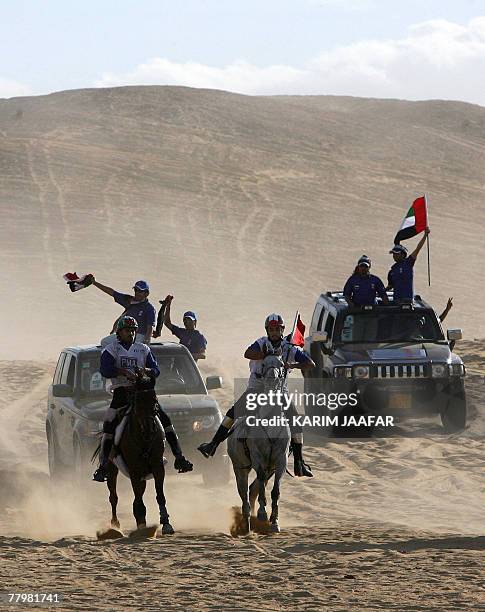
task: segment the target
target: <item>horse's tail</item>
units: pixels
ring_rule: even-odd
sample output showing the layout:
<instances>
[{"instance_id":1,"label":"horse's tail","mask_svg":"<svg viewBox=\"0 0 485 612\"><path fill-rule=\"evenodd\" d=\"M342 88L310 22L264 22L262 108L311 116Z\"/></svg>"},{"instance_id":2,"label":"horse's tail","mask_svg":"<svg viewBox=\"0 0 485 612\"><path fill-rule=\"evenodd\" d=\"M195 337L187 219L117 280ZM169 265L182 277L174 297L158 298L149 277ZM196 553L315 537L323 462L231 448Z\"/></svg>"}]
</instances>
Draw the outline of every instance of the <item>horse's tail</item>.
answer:
<instances>
[{"instance_id":1,"label":"horse's tail","mask_svg":"<svg viewBox=\"0 0 485 612\"><path fill-rule=\"evenodd\" d=\"M96 460L100 453L101 446L101 442L100 441L94 452L91 458L91 463L95 463Z\"/></svg>"}]
</instances>

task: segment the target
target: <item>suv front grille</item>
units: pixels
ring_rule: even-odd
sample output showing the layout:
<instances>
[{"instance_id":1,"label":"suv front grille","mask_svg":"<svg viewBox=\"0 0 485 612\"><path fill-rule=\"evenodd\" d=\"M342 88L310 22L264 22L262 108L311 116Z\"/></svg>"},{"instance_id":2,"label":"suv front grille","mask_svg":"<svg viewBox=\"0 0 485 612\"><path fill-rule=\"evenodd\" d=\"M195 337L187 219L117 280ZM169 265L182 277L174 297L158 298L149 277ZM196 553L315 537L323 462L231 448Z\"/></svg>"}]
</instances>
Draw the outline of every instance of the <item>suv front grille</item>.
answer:
<instances>
[{"instance_id":1,"label":"suv front grille","mask_svg":"<svg viewBox=\"0 0 485 612\"><path fill-rule=\"evenodd\" d=\"M391 379L396 378L400 379L405 378L427 378L427 364L411 364L387 365L373 365L373 377L381 379Z\"/></svg>"},{"instance_id":2,"label":"suv front grille","mask_svg":"<svg viewBox=\"0 0 485 612\"><path fill-rule=\"evenodd\" d=\"M176 411L167 410L167 414L170 418L177 434L181 434L191 432L192 430L193 417L191 411L175 410Z\"/></svg>"}]
</instances>

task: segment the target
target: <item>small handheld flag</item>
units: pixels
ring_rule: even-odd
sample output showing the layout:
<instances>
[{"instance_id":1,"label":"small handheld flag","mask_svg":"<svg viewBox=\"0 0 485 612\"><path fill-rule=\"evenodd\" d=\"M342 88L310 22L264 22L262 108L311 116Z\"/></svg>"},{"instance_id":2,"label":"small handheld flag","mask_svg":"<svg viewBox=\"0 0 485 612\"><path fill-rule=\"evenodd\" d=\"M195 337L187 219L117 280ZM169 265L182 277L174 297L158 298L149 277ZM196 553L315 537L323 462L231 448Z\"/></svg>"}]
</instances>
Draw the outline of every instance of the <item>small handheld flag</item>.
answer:
<instances>
[{"instance_id":1,"label":"small handheld flag","mask_svg":"<svg viewBox=\"0 0 485 612\"><path fill-rule=\"evenodd\" d=\"M72 293L82 289L83 289L92 284L93 280L92 274L87 274L83 276L79 277L76 272L72 273L68 272L63 277L67 283Z\"/></svg>"},{"instance_id":2,"label":"small handheld flag","mask_svg":"<svg viewBox=\"0 0 485 612\"><path fill-rule=\"evenodd\" d=\"M289 340L290 344L301 347L303 347L305 343L304 334L306 328L300 317L298 310L295 319L295 321L292 332L290 335Z\"/></svg>"},{"instance_id":3,"label":"small handheld flag","mask_svg":"<svg viewBox=\"0 0 485 612\"><path fill-rule=\"evenodd\" d=\"M428 226L426 196L421 196L415 200L406 215L394 239L394 243L398 244L402 241L413 237L425 230Z\"/></svg>"}]
</instances>

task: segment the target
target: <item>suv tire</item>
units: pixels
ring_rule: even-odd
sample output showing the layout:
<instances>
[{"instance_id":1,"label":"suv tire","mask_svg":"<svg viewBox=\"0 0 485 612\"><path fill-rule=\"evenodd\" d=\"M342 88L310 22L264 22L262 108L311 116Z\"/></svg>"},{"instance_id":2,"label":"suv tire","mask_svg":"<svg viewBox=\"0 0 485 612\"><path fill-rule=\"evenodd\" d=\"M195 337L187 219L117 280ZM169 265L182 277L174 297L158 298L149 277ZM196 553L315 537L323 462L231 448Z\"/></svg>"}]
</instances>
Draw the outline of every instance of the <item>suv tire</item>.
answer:
<instances>
[{"instance_id":1,"label":"suv tire","mask_svg":"<svg viewBox=\"0 0 485 612\"><path fill-rule=\"evenodd\" d=\"M455 433L464 429L466 425L467 414L466 405L466 395L464 385L464 381L460 380L458 384L452 387L451 384L445 397L445 407L441 410L440 414L443 427L447 433Z\"/></svg>"}]
</instances>

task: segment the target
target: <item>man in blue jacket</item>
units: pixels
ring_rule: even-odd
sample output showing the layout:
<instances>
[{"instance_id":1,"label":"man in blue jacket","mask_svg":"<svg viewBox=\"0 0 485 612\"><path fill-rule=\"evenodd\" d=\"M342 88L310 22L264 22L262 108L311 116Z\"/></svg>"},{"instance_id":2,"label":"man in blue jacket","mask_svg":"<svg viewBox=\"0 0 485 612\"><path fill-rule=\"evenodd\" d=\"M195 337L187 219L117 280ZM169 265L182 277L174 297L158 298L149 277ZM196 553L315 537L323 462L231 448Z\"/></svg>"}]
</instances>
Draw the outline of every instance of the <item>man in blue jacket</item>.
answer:
<instances>
[{"instance_id":1,"label":"man in blue jacket","mask_svg":"<svg viewBox=\"0 0 485 612\"><path fill-rule=\"evenodd\" d=\"M363 255L358 261L354 273L350 276L345 285L343 292L349 306L355 306L374 305L377 301L377 296L380 296L384 304L388 304L389 302L384 286L380 278L374 275L370 274L371 262L369 256Z\"/></svg>"},{"instance_id":2,"label":"man in blue jacket","mask_svg":"<svg viewBox=\"0 0 485 612\"><path fill-rule=\"evenodd\" d=\"M148 298L150 290L148 283L143 280L139 280L133 285L134 295L124 294L117 291L96 281L93 275L90 275L94 286L113 298L115 302L119 304L125 309L122 315L127 315L133 317L137 322L138 326L136 340L145 344L150 344L153 330L156 318L156 311L153 305L149 302Z\"/></svg>"},{"instance_id":3,"label":"man in blue jacket","mask_svg":"<svg viewBox=\"0 0 485 612\"><path fill-rule=\"evenodd\" d=\"M195 361L206 358L206 353L207 341L203 334L196 329L197 321L197 317L193 311L186 311L183 316L183 320L184 328L180 327L172 323L170 313L173 296L169 295L165 298L166 306L164 320L166 327L180 340L180 344L186 346L193 357Z\"/></svg>"},{"instance_id":4,"label":"man in blue jacket","mask_svg":"<svg viewBox=\"0 0 485 612\"><path fill-rule=\"evenodd\" d=\"M430 231L428 227L424 232L423 236L412 253L408 255L407 248L400 244L395 244L389 253L393 255L394 263L391 267L388 274L388 289L393 289L393 297L394 301L412 301L414 297L413 279L414 275L414 265L419 253L423 246Z\"/></svg>"}]
</instances>

